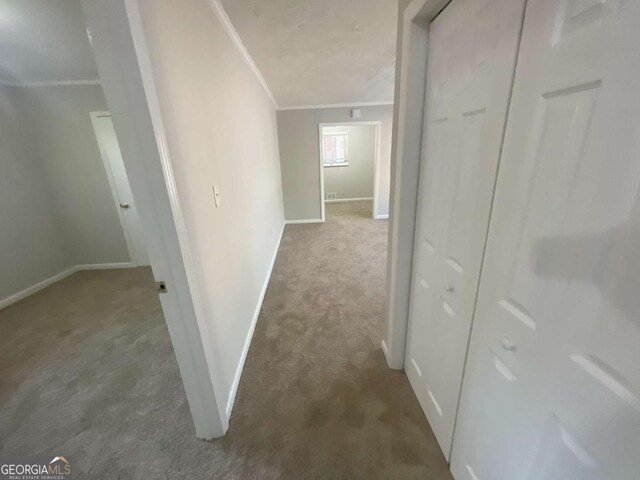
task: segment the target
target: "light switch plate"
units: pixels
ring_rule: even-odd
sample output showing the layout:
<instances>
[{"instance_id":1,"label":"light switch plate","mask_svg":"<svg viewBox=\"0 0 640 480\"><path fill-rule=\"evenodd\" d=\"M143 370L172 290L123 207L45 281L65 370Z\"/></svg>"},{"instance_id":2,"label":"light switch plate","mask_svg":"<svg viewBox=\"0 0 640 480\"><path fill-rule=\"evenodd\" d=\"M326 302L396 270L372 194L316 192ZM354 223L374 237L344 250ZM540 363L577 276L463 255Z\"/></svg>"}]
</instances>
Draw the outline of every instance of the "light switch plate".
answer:
<instances>
[{"instance_id":1,"label":"light switch plate","mask_svg":"<svg viewBox=\"0 0 640 480\"><path fill-rule=\"evenodd\" d=\"M216 208L217 207L219 207L221 203L221 198L219 190L219 188L217 185L213 185L212 189L213 189L214 200Z\"/></svg>"}]
</instances>

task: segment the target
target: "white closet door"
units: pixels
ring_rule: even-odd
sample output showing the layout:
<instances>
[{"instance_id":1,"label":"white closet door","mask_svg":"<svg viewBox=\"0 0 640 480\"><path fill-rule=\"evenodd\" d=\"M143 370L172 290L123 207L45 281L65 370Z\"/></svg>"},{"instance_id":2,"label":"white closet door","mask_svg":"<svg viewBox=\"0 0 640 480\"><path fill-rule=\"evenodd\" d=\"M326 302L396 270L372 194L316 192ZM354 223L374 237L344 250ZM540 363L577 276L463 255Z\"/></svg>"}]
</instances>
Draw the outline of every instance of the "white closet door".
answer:
<instances>
[{"instance_id":1,"label":"white closet door","mask_svg":"<svg viewBox=\"0 0 640 480\"><path fill-rule=\"evenodd\" d=\"M525 0L453 0L430 25L425 125L421 171L409 329L405 369L445 456L449 457L461 383L488 223L490 210L512 81Z\"/></svg>"},{"instance_id":2,"label":"white closet door","mask_svg":"<svg viewBox=\"0 0 640 480\"><path fill-rule=\"evenodd\" d=\"M529 0L495 199L452 458L452 470L457 480L638 480L640 474L640 2L634 0Z\"/></svg>"}]
</instances>

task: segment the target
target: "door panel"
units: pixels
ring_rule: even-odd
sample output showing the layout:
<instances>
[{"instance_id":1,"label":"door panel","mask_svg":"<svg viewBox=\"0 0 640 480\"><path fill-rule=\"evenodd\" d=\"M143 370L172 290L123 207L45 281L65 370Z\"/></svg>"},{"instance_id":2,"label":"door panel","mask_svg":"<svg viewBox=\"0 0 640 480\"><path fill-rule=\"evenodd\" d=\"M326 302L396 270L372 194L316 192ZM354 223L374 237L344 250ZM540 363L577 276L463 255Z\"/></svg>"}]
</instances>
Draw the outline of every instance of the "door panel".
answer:
<instances>
[{"instance_id":1,"label":"door panel","mask_svg":"<svg viewBox=\"0 0 640 480\"><path fill-rule=\"evenodd\" d=\"M106 171L120 218L132 262L135 266L149 266L149 261L144 232L137 210L122 157L118 141L111 116L107 113L95 114L91 117L98 144L105 166Z\"/></svg>"},{"instance_id":2,"label":"door panel","mask_svg":"<svg viewBox=\"0 0 640 480\"><path fill-rule=\"evenodd\" d=\"M640 2L620 0L539 0L528 1L512 101L500 168L452 458L452 470L457 480L544 480L637 479L640 466L640 266L640 90L636 85L640 74Z\"/></svg>"},{"instance_id":3,"label":"door panel","mask_svg":"<svg viewBox=\"0 0 640 480\"><path fill-rule=\"evenodd\" d=\"M453 0L431 24L427 75L428 95L426 101L418 208L406 367L407 374L444 453L449 455L485 240L515 62L525 0Z\"/></svg>"}]
</instances>

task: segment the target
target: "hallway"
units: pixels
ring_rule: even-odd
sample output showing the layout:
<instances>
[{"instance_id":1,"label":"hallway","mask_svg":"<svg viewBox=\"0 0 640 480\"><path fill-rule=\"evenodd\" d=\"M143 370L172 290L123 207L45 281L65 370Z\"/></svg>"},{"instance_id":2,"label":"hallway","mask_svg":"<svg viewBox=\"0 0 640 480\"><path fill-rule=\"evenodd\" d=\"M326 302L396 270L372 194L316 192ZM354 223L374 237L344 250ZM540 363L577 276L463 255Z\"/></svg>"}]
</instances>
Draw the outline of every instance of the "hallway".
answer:
<instances>
[{"instance_id":1,"label":"hallway","mask_svg":"<svg viewBox=\"0 0 640 480\"><path fill-rule=\"evenodd\" d=\"M4 334L0 341L0 423L0 453L67 454L87 478L120 479L154 478L277 479L451 479L448 468L403 372L388 370L380 347L387 221L371 220L368 201L327 205L327 223L320 225L287 225L248 356L228 432L224 438L210 442L196 441L167 331L149 269L80 272L0 312L0 321Z\"/></svg>"},{"instance_id":2,"label":"hallway","mask_svg":"<svg viewBox=\"0 0 640 480\"><path fill-rule=\"evenodd\" d=\"M388 221L372 220L370 201L326 204L326 224L287 225L248 356L228 434L222 441L234 449L241 447L248 463L266 466L264 478L394 478L449 479L448 469L404 373L390 370L387 366L380 345L383 327L383 296Z\"/></svg>"}]
</instances>

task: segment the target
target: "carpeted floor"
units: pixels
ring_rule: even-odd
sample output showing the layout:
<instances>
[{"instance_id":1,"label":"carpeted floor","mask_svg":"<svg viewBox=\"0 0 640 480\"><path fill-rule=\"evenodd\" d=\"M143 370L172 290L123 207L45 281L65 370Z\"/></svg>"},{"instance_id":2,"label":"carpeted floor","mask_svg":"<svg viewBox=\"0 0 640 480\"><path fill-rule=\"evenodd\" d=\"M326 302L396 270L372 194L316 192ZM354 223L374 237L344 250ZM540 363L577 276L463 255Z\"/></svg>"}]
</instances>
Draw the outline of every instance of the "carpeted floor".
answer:
<instances>
[{"instance_id":1,"label":"carpeted floor","mask_svg":"<svg viewBox=\"0 0 640 480\"><path fill-rule=\"evenodd\" d=\"M0 454L64 454L81 473L76 478L117 479L452 479L443 457L403 373L388 369L380 348L387 221L372 220L368 201L327 205L327 223L320 225L287 225L248 356L227 436L209 443L195 439L175 359L149 269L80 272L0 312Z\"/></svg>"}]
</instances>

